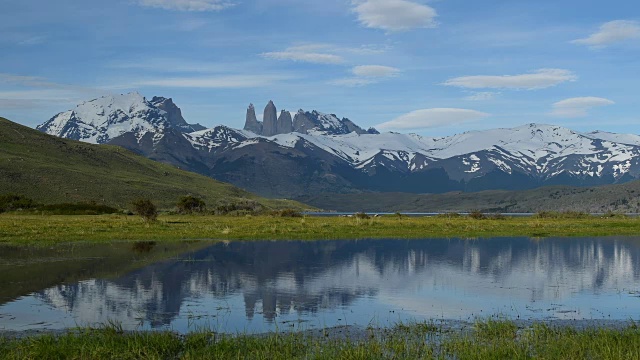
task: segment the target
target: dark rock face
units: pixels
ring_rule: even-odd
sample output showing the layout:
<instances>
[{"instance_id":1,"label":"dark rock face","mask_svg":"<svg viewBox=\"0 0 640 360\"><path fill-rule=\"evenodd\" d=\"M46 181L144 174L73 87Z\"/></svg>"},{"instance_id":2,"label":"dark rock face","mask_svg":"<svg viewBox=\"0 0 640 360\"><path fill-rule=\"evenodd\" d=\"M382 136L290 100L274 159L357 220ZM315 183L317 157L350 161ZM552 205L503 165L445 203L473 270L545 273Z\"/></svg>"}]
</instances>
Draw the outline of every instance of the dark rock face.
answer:
<instances>
[{"instance_id":1,"label":"dark rock face","mask_svg":"<svg viewBox=\"0 0 640 360\"><path fill-rule=\"evenodd\" d=\"M269 100L269 102L265 108L264 112L263 121L263 128L262 135L267 136L272 136L278 134L277 127L277 111L275 106L273 102Z\"/></svg>"},{"instance_id":2,"label":"dark rock face","mask_svg":"<svg viewBox=\"0 0 640 360\"><path fill-rule=\"evenodd\" d=\"M181 110L172 100L171 98L158 97L154 96L151 100L150 103L157 108L166 112L167 113L166 117L172 127L176 128L184 132L190 132L202 130L206 128L199 124L188 124L182 115Z\"/></svg>"},{"instance_id":3,"label":"dark rock face","mask_svg":"<svg viewBox=\"0 0 640 360\"><path fill-rule=\"evenodd\" d=\"M279 117L278 116L277 125L277 133L280 134L284 134L289 133L293 131L292 119L290 114L287 110L282 110Z\"/></svg>"},{"instance_id":4,"label":"dark rock face","mask_svg":"<svg viewBox=\"0 0 640 360\"><path fill-rule=\"evenodd\" d=\"M304 134L307 134L309 130L313 129L315 125L307 116L305 112L301 108L293 119L293 131Z\"/></svg>"},{"instance_id":5,"label":"dark rock face","mask_svg":"<svg viewBox=\"0 0 640 360\"><path fill-rule=\"evenodd\" d=\"M247 110L245 123L244 130L247 130L259 135L261 135L263 131L263 127L262 123L258 121L255 112L254 104L250 104Z\"/></svg>"}]
</instances>

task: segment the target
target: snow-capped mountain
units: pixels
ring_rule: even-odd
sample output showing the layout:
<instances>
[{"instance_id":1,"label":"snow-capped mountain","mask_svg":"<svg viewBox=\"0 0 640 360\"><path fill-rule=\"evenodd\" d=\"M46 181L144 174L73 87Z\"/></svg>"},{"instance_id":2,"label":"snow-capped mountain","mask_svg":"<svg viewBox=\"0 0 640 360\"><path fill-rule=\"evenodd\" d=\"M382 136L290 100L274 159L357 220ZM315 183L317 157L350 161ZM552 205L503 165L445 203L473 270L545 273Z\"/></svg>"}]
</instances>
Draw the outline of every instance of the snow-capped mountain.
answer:
<instances>
[{"instance_id":1,"label":"snow-capped mountain","mask_svg":"<svg viewBox=\"0 0 640 360\"><path fill-rule=\"evenodd\" d=\"M74 110L59 114L37 128L50 134L91 142L121 145L155 159L216 178L267 196L295 196L320 192L397 191L420 193L496 189L525 189L549 184L590 185L618 183L640 178L640 135L600 132L581 133L553 125L529 124L513 128L473 131L448 137L434 138L413 134L379 133L374 129L364 130L348 119L315 111L300 110L292 117L290 112L284 110L277 118L275 105L269 101L262 122L257 121L253 104L248 108L244 131L221 126L209 129L187 124L182 117L179 109L170 99L155 97L150 102L137 93L106 97L81 104Z\"/></svg>"},{"instance_id":2,"label":"snow-capped mountain","mask_svg":"<svg viewBox=\"0 0 640 360\"><path fill-rule=\"evenodd\" d=\"M106 96L79 104L75 109L60 113L36 128L46 133L57 136L97 144L103 144L125 134L133 134L139 142L146 133L161 134L168 128L175 128L183 132L189 132L204 129L200 124L190 125L183 119L179 108L169 99L161 97L154 97L150 102L136 91L128 94Z\"/></svg>"}]
</instances>

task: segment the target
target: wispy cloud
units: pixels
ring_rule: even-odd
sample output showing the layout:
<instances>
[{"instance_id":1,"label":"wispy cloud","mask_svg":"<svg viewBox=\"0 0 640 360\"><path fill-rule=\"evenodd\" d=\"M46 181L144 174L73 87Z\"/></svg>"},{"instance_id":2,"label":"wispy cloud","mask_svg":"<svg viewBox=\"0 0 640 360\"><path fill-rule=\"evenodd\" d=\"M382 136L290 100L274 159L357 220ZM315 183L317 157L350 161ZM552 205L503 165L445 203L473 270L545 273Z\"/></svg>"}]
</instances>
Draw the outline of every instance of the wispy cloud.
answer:
<instances>
[{"instance_id":1,"label":"wispy cloud","mask_svg":"<svg viewBox=\"0 0 640 360\"><path fill-rule=\"evenodd\" d=\"M392 67L379 65L360 65L352 68L351 73L355 76L351 77L333 80L328 83L332 85L354 87L363 86L376 83L386 78L395 77L400 73L400 69Z\"/></svg>"},{"instance_id":2,"label":"wispy cloud","mask_svg":"<svg viewBox=\"0 0 640 360\"><path fill-rule=\"evenodd\" d=\"M417 110L401 116L393 120L377 125L376 128L381 129L414 130L446 126L477 120L490 116L490 114L473 110L454 108L432 108Z\"/></svg>"},{"instance_id":3,"label":"wispy cloud","mask_svg":"<svg viewBox=\"0 0 640 360\"><path fill-rule=\"evenodd\" d=\"M254 88L270 86L278 82L292 79L292 76L280 75L230 75L226 76L194 77L183 77L165 78L139 81L134 83L134 86L152 86L172 88L225 88L229 89L238 88Z\"/></svg>"},{"instance_id":4,"label":"wispy cloud","mask_svg":"<svg viewBox=\"0 0 640 360\"><path fill-rule=\"evenodd\" d=\"M560 101L553 104L553 109L551 113L552 116L568 118L574 118L587 116L589 110L595 107L605 106L614 104L614 102L608 99L597 97L577 97L575 98L571 98Z\"/></svg>"},{"instance_id":5,"label":"wispy cloud","mask_svg":"<svg viewBox=\"0 0 640 360\"><path fill-rule=\"evenodd\" d=\"M284 51L280 52L269 52L261 54L266 58L277 60L286 60L297 61L321 64L340 64L344 62L343 58L337 55L330 54L316 53L311 53L288 51Z\"/></svg>"},{"instance_id":6,"label":"wispy cloud","mask_svg":"<svg viewBox=\"0 0 640 360\"><path fill-rule=\"evenodd\" d=\"M474 89L488 88L501 89L523 89L530 90L541 89L555 86L565 82L573 81L577 80L577 76L572 72L568 70L558 69L541 69L530 73L517 75L504 75L500 76L484 75L459 77L450 79L444 82L443 85L460 87Z\"/></svg>"},{"instance_id":7,"label":"wispy cloud","mask_svg":"<svg viewBox=\"0 0 640 360\"><path fill-rule=\"evenodd\" d=\"M586 45L597 48L600 47L604 47L619 42L630 39L640 39L640 23L636 21L618 20L613 21L602 24L598 31L586 38L574 40L571 43Z\"/></svg>"},{"instance_id":8,"label":"wispy cloud","mask_svg":"<svg viewBox=\"0 0 640 360\"><path fill-rule=\"evenodd\" d=\"M494 99L494 98L501 93L497 92L473 92L472 94L464 98L465 100L472 101L486 101Z\"/></svg>"},{"instance_id":9,"label":"wispy cloud","mask_svg":"<svg viewBox=\"0 0 640 360\"><path fill-rule=\"evenodd\" d=\"M395 76L400 73L399 69L393 67L378 65L361 65L353 68L352 71L354 75L361 77L378 77L376 78L385 77L390 77Z\"/></svg>"},{"instance_id":10,"label":"wispy cloud","mask_svg":"<svg viewBox=\"0 0 640 360\"><path fill-rule=\"evenodd\" d=\"M369 85L378 82L374 79L369 78L349 77L351 78L347 78L337 79L329 81L329 85L341 86L352 87L359 87Z\"/></svg>"},{"instance_id":11,"label":"wispy cloud","mask_svg":"<svg viewBox=\"0 0 640 360\"><path fill-rule=\"evenodd\" d=\"M359 22L366 27L371 28L376 28L392 32L399 31L405 31L416 28L432 28L437 26L435 19L437 13L432 7L415 2L404 0L353 0L353 11L357 14Z\"/></svg>"},{"instance_id":12,"label":"wispy cloud","mask_svg":"<svg viewBox=\"0 0 640 360\"><path fill-rule=\"evenodd\" d=\"M145 7L161 8L166 10L189 11L196 11L200 12L207 11L219 11L234 6L236 3L224 0L137 0L138 4Z\"/></svg>"}]
</instances>

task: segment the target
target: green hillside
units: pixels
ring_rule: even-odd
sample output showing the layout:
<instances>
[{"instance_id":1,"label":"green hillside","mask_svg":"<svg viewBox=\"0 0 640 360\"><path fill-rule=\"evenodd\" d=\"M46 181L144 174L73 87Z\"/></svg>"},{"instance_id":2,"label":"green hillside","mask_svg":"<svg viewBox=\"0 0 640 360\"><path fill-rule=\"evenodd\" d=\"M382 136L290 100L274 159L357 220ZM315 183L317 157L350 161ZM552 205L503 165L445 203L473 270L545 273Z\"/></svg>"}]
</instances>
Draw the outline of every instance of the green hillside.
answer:
<instances>
[{"instance_id":1,"label":"green hillside","mask_svg":"<svg viewBox=\"0 0 640 360\"><path fill-rule=\"evenodd\" d=\"M0 117L0 195L11 193L24 195L44 204L68 202L86 202L90 201L126 209L132 200L139 198L150 198L161 208L172 208L179 197L189 194L200 197L209 205L246 199L254 200L268 208L306 208L305 205L293 201L265 199L231 185L200 175L180 170L172 166L153 161L116 146L94 145L50 136Z\"/></svg>"}]
</instances>

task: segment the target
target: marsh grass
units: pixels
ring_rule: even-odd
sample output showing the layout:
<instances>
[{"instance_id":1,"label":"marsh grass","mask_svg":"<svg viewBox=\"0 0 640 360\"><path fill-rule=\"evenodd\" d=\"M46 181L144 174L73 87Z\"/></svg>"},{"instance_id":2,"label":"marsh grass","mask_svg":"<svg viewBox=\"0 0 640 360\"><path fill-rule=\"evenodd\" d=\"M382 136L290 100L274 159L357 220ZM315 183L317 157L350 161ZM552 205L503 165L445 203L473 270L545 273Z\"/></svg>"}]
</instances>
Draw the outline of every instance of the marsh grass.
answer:
<instances>
[{"instance_id":1,"label":"marsh grass","mask_svg":"<svg viewBox=\"0 0 640 360\"><path fill-rule=\"evenodd\" d=\"M590 216L586 218L544 218L540 217L495 219L488 217L480 221L465 216L459 217L381 217L365 219L351 218L256 216L233 217L227 216L177 215L161 215L155 223L147 224L138 217L125 215L71 216L0 214L0 242L16 244L46 244L70 242L165 241L209 239L216 240L313 240L336 239L389 238L446 238L459 237L466 238L527 236L532 237L569 236L631 236L640 234L640 219L634 218Z\"/></svg>"},{"instance_id":2,"label":"marsh grass","mask_svg":"<svg viewBox=\"0 0 640 360\"><path fill-rule=\"evenodd\" d=\"M400 324L388 329L370 329L367 336L332 337L324 333L314 335L308 332L274 333L255 335L226 335L213 332L199 331L183 335L167 332L127 332L112 324L100 329L80 329L61 335L43 335L13 339L0 339L0 359L233 359L587 359L640 359L640 331L633 325L621 329L601 328L581 329L554 327L539 322L522 329L508 320L477 321L472 330L446 330L431 323L420 323Z\"/></svg>"}]
</instances>

